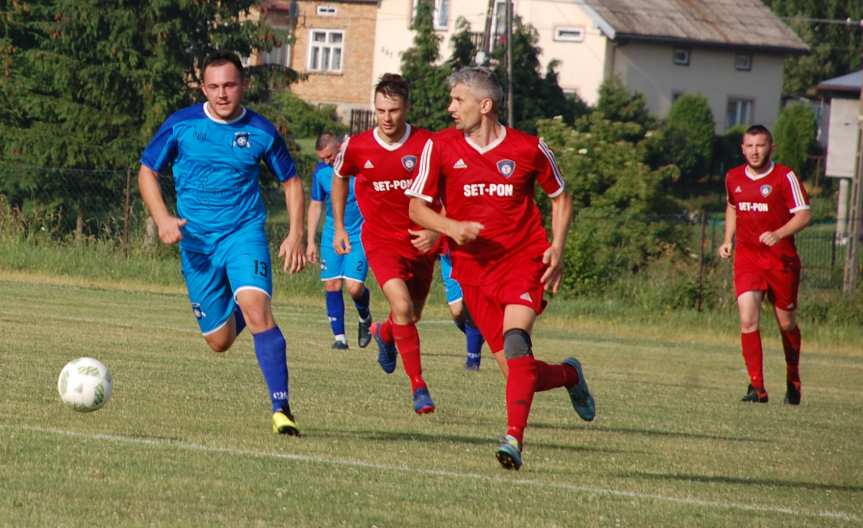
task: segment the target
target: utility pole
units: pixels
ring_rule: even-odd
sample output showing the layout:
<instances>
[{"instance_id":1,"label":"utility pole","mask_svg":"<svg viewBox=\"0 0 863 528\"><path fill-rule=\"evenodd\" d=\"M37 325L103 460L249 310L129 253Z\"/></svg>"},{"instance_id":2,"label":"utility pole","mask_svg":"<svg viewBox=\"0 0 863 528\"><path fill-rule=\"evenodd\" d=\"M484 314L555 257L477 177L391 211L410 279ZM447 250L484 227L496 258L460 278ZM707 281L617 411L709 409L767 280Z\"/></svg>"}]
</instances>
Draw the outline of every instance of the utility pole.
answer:
<instances>
[{"instance_id":1,"label":"utility pole","mask_svg":"<svg viewBox=\"0 0 863 528\"><path fill-rule=\"evenodd\" d=\"M859 95L860 105L857 118L858 130L857 155L856 171L852 185L849 217L850 221L846 258L844 271L843 292L850 295L855 289L859 273L859 263L858 256L861 232L861 220L863 220L863 181L863 132L863 70L861 70L861 90ZM863 50L861 50L861 58L863 58Z\"/></svg>"},{"instance_id":2,"label":"utility pole","mask_svg":"<svg viewBox=\"0 0 863 528\"><path fill-rule=\"evenodd\" d=\"M507 80L507 125L514 128L513 92L512 83L513 85L512 48L513 24L513 5L512 0L506 0L506 58Z\"/></svg>"}]
</instances>

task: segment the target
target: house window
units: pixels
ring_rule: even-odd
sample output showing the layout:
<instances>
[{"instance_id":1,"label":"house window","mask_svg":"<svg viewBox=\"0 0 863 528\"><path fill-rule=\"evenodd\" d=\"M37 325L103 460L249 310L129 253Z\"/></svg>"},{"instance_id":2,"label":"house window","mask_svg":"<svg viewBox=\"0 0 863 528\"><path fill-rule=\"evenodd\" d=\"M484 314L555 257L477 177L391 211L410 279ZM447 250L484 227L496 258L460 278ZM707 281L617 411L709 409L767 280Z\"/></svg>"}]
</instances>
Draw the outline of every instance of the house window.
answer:
<instances>
[{"instance_id":1,"label":"house window","mask_svg":"<svg viewBox=\"0 0 863 528\"><path fill-rule=\"evenodd\" d=\"M674 64L684 66L688 66L690 63L690 50L685 48L674 48L673 50L672 59Z\"/></svg>"},{"instance_id":2,"label":"house window","mask_svg":"<svg viewBox=\"0 0 863 528\"><path fill-rule=\"evenodd\" d=\"M448 28L450 0L434 0L433 21L433 26L435 30L445 30ZM413 0L412 20L416 13L416 9L418 0Z\"/></svg>"},{"instance_id":3,"label":"house window","mask_svg":"<svg viewBox=\"0 0 863 528\"><path fill-rule=\"evenodd\" d=\"M751 71L752 67L752 53L736 53L735 56L735 69L739 71Z\"/></svg>"},{"instance_id":4,"label":"house window","mask_svg":"<svg viewBox=\"0 0 863 528\"><path fill-rule=\"evenodd\" d=\"M496 0L494 6L491 28L492 38L490 39L488 52L492 52L496 45L501 44L503 38L506 33L506 0ZM513 17L515 16L516 8L516 2L512 1Z\"/></svg>"},{"instance_id":5,"label":"house window","mask_svg":"<svg viewBox=\"0 0 863 528\"><path fill-rule=\"evenodd\" d=\"M583 42L585 38L585 31L583 27L556 27L554 30L554 41L579 42Z\"/></svg>"},{"instance_id":6,"label":"house window","mask_svg":"<svg viewBox=\"0 0 863 528\"><path fill-rule=\"evenodd\" d=\"M337 8L335 6L324 5L316 7L316 12L318 16L336 16L337 12Z\"/></svg>"},{"instance_id":7,"label":"house window","mask_svg":"<svg viewBox=\"0 0 863 528\"><path fill-rule=\"evenodd\" d=\"M729 128L743 124L748 124L752 122L754 100L745 98L732 98L728 99L726 114L726 127Z\"/></svg>"},{"instance_id":8,"label":"house window","mask_svg":"<svg viewBox=\"0 0 863 528\"><path fill-rule=\"evenodd\" d=\"M308 69L310 71L325 72L342 72L342 67L343 48L344 40L344 30L324 30L314 29L310 31L310 39Z\"/></svg>"},{"instance_id":9,"label":"house window","mask_svg":"<svg viewBox=\"0 0 863 528\"><path fill-rule=\"evenodd\" d=\"M279 47L275 47L268 51L263 52L261 56L263 64L271 64L289 67L290 63L291 49L289 45L286 44ZM273 27L276 31L281 32L287 35L290 31L290 28L274 26Z\"/></svg>"}]
</instances>

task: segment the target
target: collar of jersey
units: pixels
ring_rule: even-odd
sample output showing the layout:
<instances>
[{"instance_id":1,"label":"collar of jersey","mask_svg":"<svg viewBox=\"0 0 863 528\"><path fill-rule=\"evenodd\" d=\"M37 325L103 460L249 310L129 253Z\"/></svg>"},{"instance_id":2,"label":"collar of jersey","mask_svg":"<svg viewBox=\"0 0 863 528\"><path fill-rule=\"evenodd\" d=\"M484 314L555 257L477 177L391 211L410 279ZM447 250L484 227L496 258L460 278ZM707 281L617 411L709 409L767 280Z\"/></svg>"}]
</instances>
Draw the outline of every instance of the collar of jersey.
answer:
<instances>
[{"instance_id":1,"label":"collar of jersey","mask_svg":"<svg viewBox=\"0 0 863 528\"><path fill-rule=\"evenodd\" d=\"M498 138L493 141L487 145L483 147L471 140L467 133L464 134L464 138L467 143L474 149L481 154L485 154L496 147L503 142L507 134L506 127L499 122L495 124L499 126L502 131Z\"/></svg>"},{"instance_id":2,"label":"collar of jersey","mask_svg":"<svg viewBox=\"0 0 863 528\"><path fill-rule=\"evenodd\" d=\"M217 123L222 124L231 124L236 122L244 118L246 114L246 110L243 106L240 115L235 118L231 120L224 120L217 117L211 114L208 108L208 103L204 102L203 105L204 111L207 117L211 120Z\"/></svg>"},{"instance_id":3,"label":"collar of jersey","mask_svg":"<svg viewBox=\"0 0 863 528\"><path fill-rule=\"evenodd\" d=\"M772 160L769 167L767 171L760 175L756 175L751 172L748 164L744 170L747 177L751 180L756 181L761 179L769 175L773 171L775 164Z\"/></svg>"},{"instance_id":4,"label":"collar of jersey","mask_svg":"<svg viewBox=\"0 0 863 528\"><path fill-rule=\"evenodd\" d=\"M383 148L389 151L394 151L401 147L405 143L409 137L411 132L411 124L406 123L405 131L402 137L395 143L390 144L383 140L383 139L379 134L379 128L376 126L373 130L373 135L378 144Z\"/></svg>"}]
</instances>

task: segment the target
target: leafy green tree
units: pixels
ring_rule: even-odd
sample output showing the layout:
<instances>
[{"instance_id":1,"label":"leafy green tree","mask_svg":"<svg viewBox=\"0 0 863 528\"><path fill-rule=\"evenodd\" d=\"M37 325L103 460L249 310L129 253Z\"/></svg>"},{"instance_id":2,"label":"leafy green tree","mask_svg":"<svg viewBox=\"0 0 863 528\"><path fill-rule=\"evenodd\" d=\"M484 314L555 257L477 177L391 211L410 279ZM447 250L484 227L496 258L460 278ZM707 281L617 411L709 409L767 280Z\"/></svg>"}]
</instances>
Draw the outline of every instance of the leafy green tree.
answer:
<instances>
[{"instance_id":1,"label":"leafy green tree","mask_svg":"<svg viewBox=\"0 0 863 528\"><path fill-rule=\"evenodd\" d=\"M785 62L784 91L787 95L804 95L811 92L815 85L824 80L849 73L861 69L860 51L863 46L863 32L856 26L814 21L810 19L835 20L860 20L863 16L863 3L858 0L772 0L767 2L774 13L783 17L789 17L784 20L810 48L810 54L787 58Z\"/></svg>"},{"instance_id":2,"label":"leafy green tree","mask_svg":"<svg viewBox=\"0 0 863 528\"><path fill-rule=\"evenodd\" d=\"M793 103L785 108L780 114L774 127L775 157L777 161L792 168L802 177L807 169L808 155L812 153L815 148L817 126L815 114L809 105L802 103Z\"/></svg>"},{"instance_id":3,"label":"leafy green tree","mask_svg":"<svg viewBox=\"0 0 863 528\"><path fill-rule=\"evenodd\" d=\"M647 131L656 128L656 120L649 112L644 95L638 92L630 93L620 79L612 76L601 84L599 90L599 96L596 108L605 118L613 122L631 123L639 125L640 131L633 136L626 137L630 140L637 140L643 138Z\"/></svg>"},{"instance_id":4,"label":"leafy green tree","mask_svg":"<svg viewBox=\"0 0 863 528\"><path fill-rule=\"evenodd\" d=\"M665 153L669 162L674 164L681 170L681 182L684 192L693 190L700 181L707 177L710 171L714 147L715 123L707 98L700 94L684 94L673 103L664 125Z\"/></svg>"},{"instance_id":5,"label":"leafy green tree","mask_svg":"<svg viewBox=\"0 0 863 528\"><path fill-rule=\"evenodd\" d=\"M255 48L268 49L280 43L265 23L246 18L255 1L217 2L190 2L182 0L113 1L48 0L0 3L0 60L4 66L0 82L0 96L5 100L0 112L0 156L6 169L0 181L0 189L14 205L30 200L75 213L79 232L86 217L107 211L119 201L118 193L126 179L110 171L131 167L157 126L172 112L199 97L197 71L205 55L218 48L230 48L245 56Z\"/></svg>"},{"instance_id":6,"label":"leafy green tree","mask_svg":"<svg viewBox=\"0 0 863 528\"><path fill-rule=\"evenodd\" d=\"M452 54L446 63L450 70L456 71L462 68L474 65L477 49L473 42L470 23L463 17L459 17L456 22L456 31L451 38Z\"/></svg>"},{"instance_id":7,"label":"leafy green tree","mask_svg":"<svg viewBox=\"0 0 863 528\"><path fill-rule=\"evenodd\" d=\"M438 64L441 37L433 30L433 0L419 0L411 27L415 33L413 46L403 53L400 73L411 83L411 107L408 117L409 122L419 126L435 130L447 127L450 123L450 117L447 109L449 102L449 91L446 80L451 71L448 67Z\"/></svg>"}]
</instances>

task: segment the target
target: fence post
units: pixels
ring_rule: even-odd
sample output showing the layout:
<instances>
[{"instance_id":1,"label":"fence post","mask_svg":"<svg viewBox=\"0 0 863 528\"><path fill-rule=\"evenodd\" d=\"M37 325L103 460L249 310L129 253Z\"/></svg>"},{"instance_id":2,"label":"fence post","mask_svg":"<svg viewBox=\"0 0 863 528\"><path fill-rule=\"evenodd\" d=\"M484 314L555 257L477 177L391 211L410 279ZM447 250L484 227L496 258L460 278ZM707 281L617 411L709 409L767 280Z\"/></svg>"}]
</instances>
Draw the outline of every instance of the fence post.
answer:
<instances>
[{"instance_id":1,"label":"fence post","mask_svg":"<svg viewBox=\"0 0 863 528\"><path fill-rule=\"evenodd\" d=\"M126 180L124 200L124 209L123 228L122 241L124 256L128 256L129 242L130 217L131 213L131 175L132 169L127 167L126 176Z\"/></svg>"},{"instance_id":2,"label":"fence post","mask_svg":"<svg viewBox=\"0 0 863 528\"><path fill-rule=\"evenodd\" d=\"M697 307L698 312L703 312L704 285L705 255L706 236L706 232L708 216L706 211L702 211L701 218L700 240L699 251L699 271L698 284Z\"/></svg>"}]
</instances>

